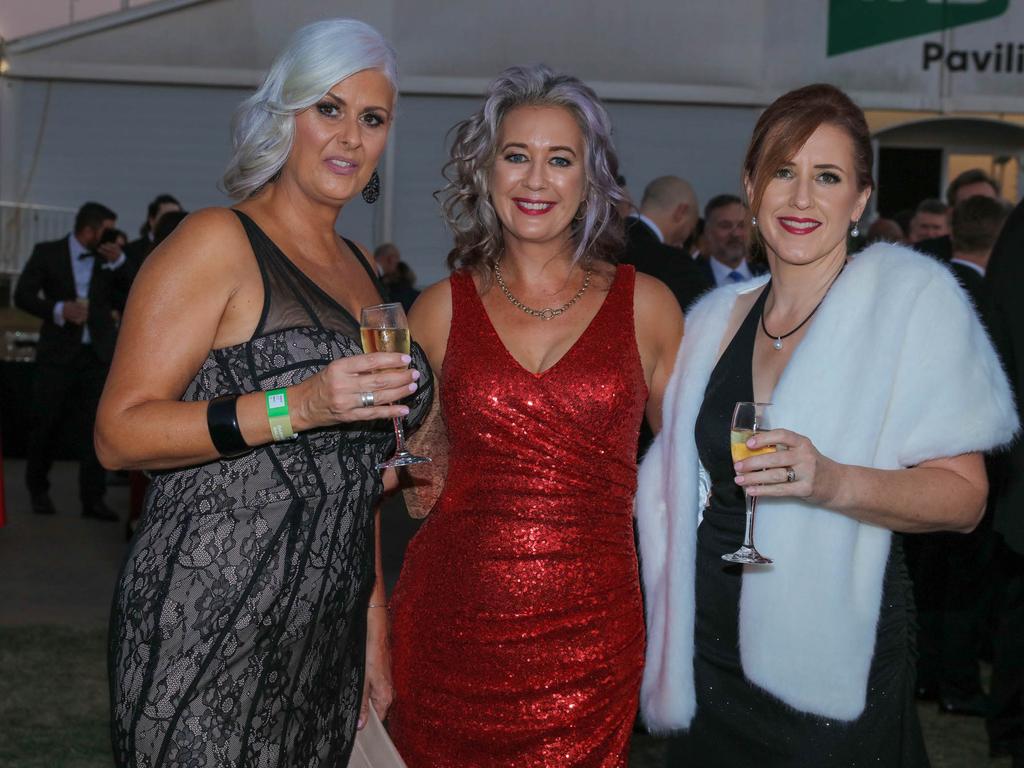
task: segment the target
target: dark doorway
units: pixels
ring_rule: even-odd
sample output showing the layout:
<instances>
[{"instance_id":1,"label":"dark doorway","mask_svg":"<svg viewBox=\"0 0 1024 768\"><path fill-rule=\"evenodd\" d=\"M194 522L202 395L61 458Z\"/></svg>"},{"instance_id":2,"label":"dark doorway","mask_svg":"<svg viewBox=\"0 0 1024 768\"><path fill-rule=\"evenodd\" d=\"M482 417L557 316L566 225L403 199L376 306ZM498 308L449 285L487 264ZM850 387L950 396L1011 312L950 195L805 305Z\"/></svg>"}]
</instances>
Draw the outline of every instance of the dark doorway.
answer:
<instances>
[{"instance_id":1,"label":"dark doorway","mask_svg":"<svg viewBox=\"0 0 1024 768\"><path fill-rule=\"evenodd\" d=\"M890 218L902 211L914 209L921 200L928 198L942 198L942 149L882 147L879 152L878 187L877 207L880 216Z\"/></svg>"}]
</instances>

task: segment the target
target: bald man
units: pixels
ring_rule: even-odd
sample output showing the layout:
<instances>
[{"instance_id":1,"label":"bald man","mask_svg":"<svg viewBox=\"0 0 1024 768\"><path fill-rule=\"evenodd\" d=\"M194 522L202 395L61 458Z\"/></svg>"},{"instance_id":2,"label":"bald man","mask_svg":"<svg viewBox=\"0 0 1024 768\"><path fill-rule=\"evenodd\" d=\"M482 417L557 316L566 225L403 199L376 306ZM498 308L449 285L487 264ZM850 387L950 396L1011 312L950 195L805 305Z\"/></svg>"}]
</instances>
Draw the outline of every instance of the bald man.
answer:
<instances>
[{"instance_id":1,"label":"bald man","mask_svg":"<svg viewBox=\"0 0 1024 768\"><path fill-rule=\"evenodd\" d=\"M637 270L653 276L665 283L672 291L684 312L702 294L712 286L702 271L680 247L695 230L699 214L698 202L692 186L684 179L674 176L662 176L649 183L643 193L638 216L627 221L627 249L620 261L635 266Z\"/></svg>"}]
</instances>

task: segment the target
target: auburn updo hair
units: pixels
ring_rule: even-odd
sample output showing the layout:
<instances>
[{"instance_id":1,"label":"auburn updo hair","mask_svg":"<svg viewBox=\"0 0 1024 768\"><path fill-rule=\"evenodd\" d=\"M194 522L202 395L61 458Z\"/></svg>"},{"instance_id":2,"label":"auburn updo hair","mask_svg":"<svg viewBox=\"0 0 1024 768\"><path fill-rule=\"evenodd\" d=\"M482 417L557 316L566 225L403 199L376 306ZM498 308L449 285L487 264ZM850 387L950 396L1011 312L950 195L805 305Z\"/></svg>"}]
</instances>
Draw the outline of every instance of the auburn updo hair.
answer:
<instances>
[{"instance_id":1,"label":"auburn updo hair","mask_svg":"<svg viewBox=\"0 0 1024 768\"><path fill-rule=\"evenodd\" d=\"M826 124L840 128L851 138L854 152L854 172L859 190L874 186L873 175L873 154L869 130L863 111L840 89L830 84L819 83L806 86L789 92L776 99L762 114L756 123L743 165L745 181L749 181L751 190L750 209L756 215L766 187L778 169L791 160L819 126Z\"/></svg>"}]
</instances>

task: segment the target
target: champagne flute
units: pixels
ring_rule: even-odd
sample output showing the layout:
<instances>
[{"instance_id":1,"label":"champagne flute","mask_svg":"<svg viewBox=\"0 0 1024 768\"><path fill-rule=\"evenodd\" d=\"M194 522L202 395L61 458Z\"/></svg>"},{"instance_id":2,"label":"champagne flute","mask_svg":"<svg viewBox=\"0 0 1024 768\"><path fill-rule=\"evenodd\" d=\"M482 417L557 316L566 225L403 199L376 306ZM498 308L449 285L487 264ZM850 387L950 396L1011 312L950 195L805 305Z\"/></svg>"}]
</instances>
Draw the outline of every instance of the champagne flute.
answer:
<instances>
[{"instance_id":1,"label":"champagne flute","mask_svg":"<svg viewBox=\"0 0 1024 768\"><path fill-rule=\"evenodd\" d=\"M768 422L768 410L770 403L737 402L734 408L730 432L730 445L733 461L738 462L753 456L776 451L775 446L767 446L756 449L749 448L746 443L754 434L770 429ZM722 559L728 562L744 564L769 564L774 561L758 553L753 540L753 524L757 498L751 497L744 486L744 494L746 509L745 534L742 546L733 553L722 555Z\"/></svg>"},{"instance_id":2,"label":"champagne flute","mask_svg":"<svg viewBox=\"0 0 1024 768\"><path fill-rule=\"evenodd\" d=\"M396 352L409 355L411 346L410 333L406 316L402 305L398 303L387 303L364 307L361 312L360 332L363 351L367 353L380 352ZM376 465L378 470L430 462L431 458L412 455L406 448L402 417L394 417L393 421L396 440L396 450L392 457Z\"/></svg>"}]
</instances>

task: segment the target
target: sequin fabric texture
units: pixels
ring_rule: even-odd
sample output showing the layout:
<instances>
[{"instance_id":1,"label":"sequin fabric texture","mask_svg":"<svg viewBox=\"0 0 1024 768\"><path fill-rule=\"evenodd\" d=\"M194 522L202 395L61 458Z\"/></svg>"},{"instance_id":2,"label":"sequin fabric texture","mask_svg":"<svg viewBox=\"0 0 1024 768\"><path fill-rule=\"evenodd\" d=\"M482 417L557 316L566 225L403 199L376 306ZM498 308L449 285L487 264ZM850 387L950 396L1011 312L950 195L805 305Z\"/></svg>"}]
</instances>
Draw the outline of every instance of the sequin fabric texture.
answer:
<instances>
[{"instance_id":1,"label":"sequin fabric texture","mask_svg":"<svg viewBox=\"0 0 1024 768\"><path fill-rule=\"evenodd\" d=\"M374 505L383 487L376 465L395 449L390 422L363 422L301 433L297 440L266 445L242 456L155 475L116 589L110 631L111 718L115 764L121 768L337 768L346 765L353 741L363 679L367 604L374 577ZM338 358L360 353L358 322L298 270L250 220L241 216L264 278L265 294L261 324L250 342L211 352L182 399L201 402L225 393L265 390L293 385ZM409 400L413 426L430 406L429 384ZM414 348L414 361L427 383L433 381L421 350Z\"/></svg>"},{"instance_id":2,"label":"sequin fabric texture","mask_svg":"<svg viewBox=\"0 0 1024 768\"><path fill-rule=\"evenodd\" d=\"M647 395L633 324L634 268L620 266L601 308L574 346L552 367L539 375L526 370L507 351L491 324L469 275L456 273L451 280L453 311L450 337L442 375L441 397L451 445L448 477L442 497L409 547L393 601L393 666L397 696L390 719L392 736L410 768L531 768L572 766L606 768L626 765L629 739L636 714L645 640L632 522L637 438Z\"/></svg>"}]
</instances>

